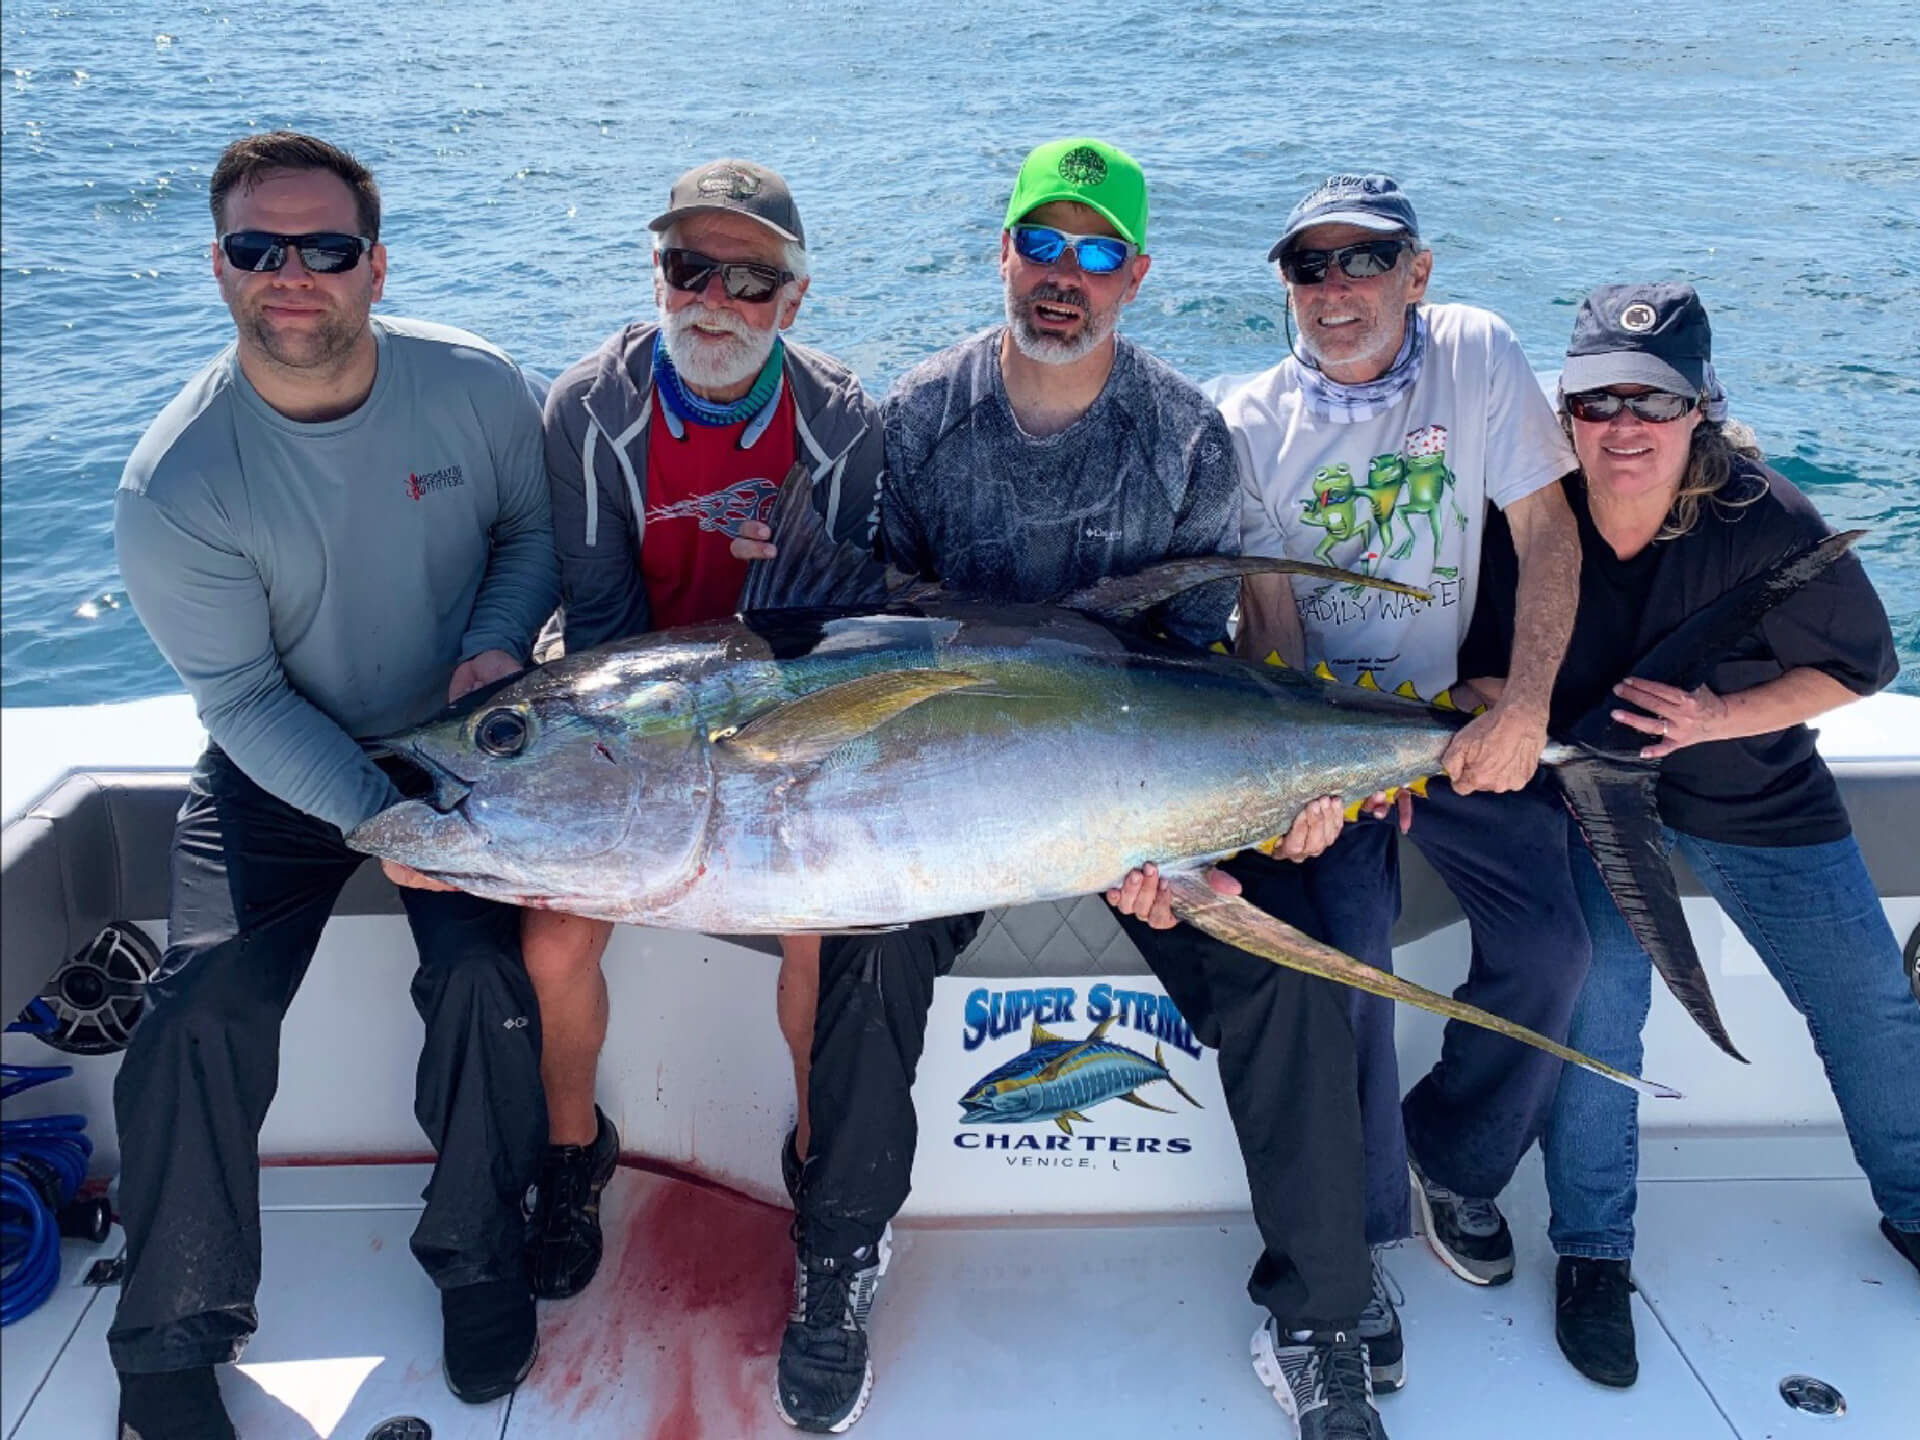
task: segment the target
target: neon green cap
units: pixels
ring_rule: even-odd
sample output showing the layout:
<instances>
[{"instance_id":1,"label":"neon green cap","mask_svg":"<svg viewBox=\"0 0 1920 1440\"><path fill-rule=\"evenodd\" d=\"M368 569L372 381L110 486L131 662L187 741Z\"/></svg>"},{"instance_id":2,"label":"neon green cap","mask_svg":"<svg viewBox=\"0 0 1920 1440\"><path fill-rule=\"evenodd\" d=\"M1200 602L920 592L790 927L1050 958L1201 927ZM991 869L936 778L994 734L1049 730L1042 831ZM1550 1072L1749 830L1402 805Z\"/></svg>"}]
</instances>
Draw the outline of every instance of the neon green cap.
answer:
<instances>
[{"instance_id":1,"label":"neon green cap","mask_svg":"<svg viewBox=\"0 0 1920 1440\"><path fill-rule=\"evenodd\" d=\"M1046 143L1032 150L1020 169L1004 223L1009 229L1038 207L1053 201L1072 201L1087 205L1105 217L1126 240L1145 252L1148 215L1148 197L1145 177L1138 163L1121 149L1093 138L1077 137Z\"/></svg>"}]
</instances>

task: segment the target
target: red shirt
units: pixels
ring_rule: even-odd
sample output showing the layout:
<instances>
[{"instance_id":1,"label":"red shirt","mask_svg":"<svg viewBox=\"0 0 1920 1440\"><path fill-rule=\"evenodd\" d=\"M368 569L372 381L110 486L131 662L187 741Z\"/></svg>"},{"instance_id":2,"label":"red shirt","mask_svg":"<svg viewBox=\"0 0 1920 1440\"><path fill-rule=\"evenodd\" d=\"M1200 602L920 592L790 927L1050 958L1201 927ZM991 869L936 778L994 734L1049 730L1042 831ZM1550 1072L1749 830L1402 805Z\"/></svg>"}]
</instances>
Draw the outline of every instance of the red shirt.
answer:
<instances>
[{"instance_id":1,"label":"red shirt","mask_svg":"<svg viewBox=\"0 0 1920 1440\"><path fill-rule=\"evenodd\" d=\"M654 628L662 629L714 619L735 613L748 565L730 555L731 532L743 520L767 521L783 479L794 462L796 425L791 389L783 385L773 419L750 449L738 445L750 421L720 428L686 422L682 439L674 437L663 413L664 403L656 392L648 443L646 499L640 563Z\"/></svg>"}]
</instances>

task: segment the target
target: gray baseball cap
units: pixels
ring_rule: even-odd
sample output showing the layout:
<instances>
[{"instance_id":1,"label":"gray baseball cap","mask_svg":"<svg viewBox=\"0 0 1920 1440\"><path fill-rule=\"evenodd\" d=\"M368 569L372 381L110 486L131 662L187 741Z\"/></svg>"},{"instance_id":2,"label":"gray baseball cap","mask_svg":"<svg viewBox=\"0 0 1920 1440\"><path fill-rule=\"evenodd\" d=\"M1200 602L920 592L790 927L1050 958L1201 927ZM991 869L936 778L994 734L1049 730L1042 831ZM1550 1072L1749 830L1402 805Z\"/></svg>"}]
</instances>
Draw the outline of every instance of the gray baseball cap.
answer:
<instances>
[{"instance_id":1,"label":"gray baseball cap","mask_svg":"<svg viewBox=\"0 0 1920 1440\"><path fill-rule=\"evenodd\" d=\"M755 219L784 239L805 248L804 232L797 208L784 178L771 168L738 158L724 158L700 165L682 175L671 188L667 210L649 222L649 229L659 233L690 214L725 210Z\"/></svg>"},{"instance_id":2,"label":"gray baseball cap","mask_svg":"<svg viewBox=\"0 0 1920 1440\"><path fill-rule=\"evenodd\" d=\"M1284 230L1266 256L1270 262L1278 260L1292 239L1307 228L1327 224L1349 224L1384 233L1402 233L1415 242L1420 237L1413 205L1392 177L1382 174L1346 174L1330 176L1300 200L1289 214Z\"/></svg>"}]
</instances>

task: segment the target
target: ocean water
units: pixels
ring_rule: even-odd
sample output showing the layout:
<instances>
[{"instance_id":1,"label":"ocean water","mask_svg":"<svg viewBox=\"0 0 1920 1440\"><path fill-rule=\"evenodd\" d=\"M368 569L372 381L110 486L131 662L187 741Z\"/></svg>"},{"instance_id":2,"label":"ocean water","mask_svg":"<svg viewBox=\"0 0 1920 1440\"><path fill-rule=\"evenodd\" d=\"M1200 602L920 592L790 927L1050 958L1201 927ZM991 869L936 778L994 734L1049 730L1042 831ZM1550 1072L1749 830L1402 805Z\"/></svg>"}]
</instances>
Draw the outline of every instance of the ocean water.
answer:
<instances>
[{"instance_id":1,"label":"ocean water","mask_svg":"<svg viewBox=\"0 0 1920 1440\"><path fill-rule=\"evenodd\" d=\"M1920 8L1908 0L1788 7L1766 0L1532 7L1492 0L1285 7L1245 0L1107 0L1103 5L853 3L713 4L664 11L603 0L557 6L285 0L272 6L6 2L0 6L0 409L5 704L62 704L138 697L179 688L123 600L110 543L111 496L126 453L158 409L231 332L209 271L206 178L223 144L244 131L291 125L343 142L374 169L385 191L391 270L384 310L470 327L552 374L651 304L645 226L677 172L705 158L742 153L781 168L794 187L813 243L814 284L795 333L845 359L878 389L919 357L998 317L998 223L1020 158L1033 143L1078 131L1109 137L1141 158L1152 186L1154 268L1125 329L1195 377L1264 368L1282 353L1281 294L1262 257L1291 201L1330 170L1388 169L1409 189L1437 255L1433 295L1490 306L1513 324L1538 369L1555 369L1580 295L1607 280L1682 277L1706 296L1734 409L1835 524L1871 528L1861 550L1897 628L1909 692L1920 688Z\"/></svg>"}]
</instances>

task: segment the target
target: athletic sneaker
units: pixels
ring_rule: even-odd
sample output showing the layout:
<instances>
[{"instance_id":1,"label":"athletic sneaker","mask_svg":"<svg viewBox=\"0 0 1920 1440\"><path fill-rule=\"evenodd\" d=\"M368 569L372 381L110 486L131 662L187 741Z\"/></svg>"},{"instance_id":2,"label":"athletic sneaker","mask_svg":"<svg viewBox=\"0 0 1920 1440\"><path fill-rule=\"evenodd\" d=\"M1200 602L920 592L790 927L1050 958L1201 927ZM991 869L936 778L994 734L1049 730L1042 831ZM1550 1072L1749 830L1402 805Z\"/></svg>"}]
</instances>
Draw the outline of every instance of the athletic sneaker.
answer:
<instances>
[{"instance_id":1,"label":"athletic sneaker","mask_svg":"<svg viewBox=\"0 0 1920 1440\"><path fill-rule=\"evenodd\" d=\"M1920 1232L1898 1230L1887 1218L1882 1217L1880 1224L1882 1232L1893 1246L1920 1271Z\"/></svg>"},{"instance_id":2,"label":"athletic sneaker","mask_svg":"<svg viewBox=\"0 0 1920 1440\"><path fill-rule=\"evenodd\" d=\"M1430 1247L1446 1266L1461 1278L1478 1285L1497 1285L1509 1282L1514 1272L1514 1254L1510 1230L1494 1200L1465 1197L1425 1177L1415 1161L1409 1160L1414 1200Z\"/></svg>"},{"instance_id":3,"label":"athletic sneaker","mask_svg":"<svg viewBox=\"0 0 1920 1440\"><path fill-rule=\"evenodd\" d=\"M885 1232L877 1246L864 1246L843 1258L816 1254L799 1243L799 1223L795 1223L796 1253L793 1304L782 1339L774 1390L776 1407L787 1424L815 1433L843 1433L856 1422L869 1400L873 1376L866 1325L877 1291L892 1256Z\"/></svg>"},{"instance_id":4,"label":"athletic sneaker","mask_svg":"<svg viewBox=\"0 0 1920 1440\"><path fill-rule=\"evenodd\" d=\"M1386 1440L1385 1430L1373 1403L1366 1348L1357 1333L1331 1331L1283 1333L1271 1315L1252 1337L1254 1371L1293 1422L1298 1440Z\"/></svg>"},{"instance_id":5,"label":"athletic sneaker","mask_svg":"<svg viewBox=\"0 0 1920 1440\"><path fill-rule=\"evenodd\" d=\"M1405 1370L1403 1332L1396 1306L1404 1301L1404 1296L1384 1265L1384 1253L1388 1245L1371 1246L1371 1297L1359 1320L1358 1334L1366 1346L1373 1390L1376 1394L1396 1392L1405 1385Z\"/></svg>"},{"instance_id":6,"label":"athletic sneaker","mask_svg":"<svg viewBox=\"0 0 1920 1440\"><path fill-rule=\"evenodd\" d=\"M118 1417L118 1440L235 1440L236 1432L221 1399L211 1365L191 1369L148 1373L124 1373L120 1375L121 1396Z\"/></svg>"},{"instance_id":7,"label":"athletic sneaker","mask_svg":"<svg viewBox=\"0 0 1920 1440\"><path fill-rule=\"evenodd\" d=\"M537 1314L534 1298L523 1279L478 1282L440 1291L444 1331L443 1368L447 1386L458 1399L470 1404L484 1403L513 1391L532 1369L538 1354Z\"/></svg>"},{"instance_id":8,"label":"athletic sneaker","mask_svg":"<svg viewBox=\"0 0 1920 1440\"><path fill-rule=\"evenodd\" d=\"M533 1293L538 1299L557 1300L575 1296L593 1279L603 1255L603 1238L599 1215L600 1195L616 1169L619 1135L609 1118L596 1106L597 1131L591 1146L546 1146L537 1185L537 1202L528 1237L527 1258Z\"/></svg>"},{"instance_id":9,"label":"athletic sneaker","mask_svg":"<svg viewBox=\"0 0 1920 1440\"><path fill-rule=\"evenodd\" d=\"M1582 1374L1599 1385L1626 1389L1636 1382L1638 1370L1630 1297L1632 1289L1629 1261L1562 1256L1556 1266L1556 1339L1566 1359Z\"/></svg>"}]
</instances>

